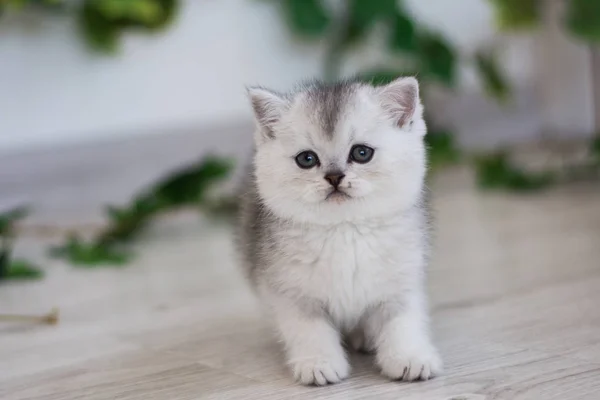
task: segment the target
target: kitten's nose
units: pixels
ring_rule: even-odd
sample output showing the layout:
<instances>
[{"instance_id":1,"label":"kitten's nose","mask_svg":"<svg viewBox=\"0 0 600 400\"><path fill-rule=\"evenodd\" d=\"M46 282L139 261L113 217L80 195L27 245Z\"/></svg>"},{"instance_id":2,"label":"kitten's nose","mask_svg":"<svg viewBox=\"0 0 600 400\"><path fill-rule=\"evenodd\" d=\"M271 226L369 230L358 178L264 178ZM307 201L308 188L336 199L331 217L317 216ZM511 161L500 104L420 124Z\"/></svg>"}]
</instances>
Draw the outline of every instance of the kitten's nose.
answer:
<instances>
[{"instance_id":1,"label":"kitten's nose","mask_svg":"<svg viewBox=\"0 0 600 400\"><path fill-rule=\"evenodd\" d=\"M331 172L333 173L329 173L324 177L333 187L337 188L345 176L343 173L339 172Z\"/></svg>"}]
</instances>

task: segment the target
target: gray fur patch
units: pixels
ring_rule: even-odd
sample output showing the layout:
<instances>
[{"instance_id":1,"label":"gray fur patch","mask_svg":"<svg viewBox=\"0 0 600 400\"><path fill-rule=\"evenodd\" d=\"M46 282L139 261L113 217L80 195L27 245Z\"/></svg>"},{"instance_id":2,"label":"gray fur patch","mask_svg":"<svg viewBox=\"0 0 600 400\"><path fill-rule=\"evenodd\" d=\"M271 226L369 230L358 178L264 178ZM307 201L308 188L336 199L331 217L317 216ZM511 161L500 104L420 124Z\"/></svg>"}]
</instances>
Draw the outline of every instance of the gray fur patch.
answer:
<instances>
[{"instance_id":1,"label":"gray fur patch","mask_svg":"<svg viewBox=\"0 0 600 400\"><path fill-rule=\"evenodd\" d=\"M331 140L335 134L336 126L348 104L350 99L361 85L358 81L352 80L344 80L339 82L329 84L319 81L312 81L301 86L300 91L305 92L309 103L309 107L313 110L320 124L322 133L327 138Z\"/></svg>"}]
</instances>

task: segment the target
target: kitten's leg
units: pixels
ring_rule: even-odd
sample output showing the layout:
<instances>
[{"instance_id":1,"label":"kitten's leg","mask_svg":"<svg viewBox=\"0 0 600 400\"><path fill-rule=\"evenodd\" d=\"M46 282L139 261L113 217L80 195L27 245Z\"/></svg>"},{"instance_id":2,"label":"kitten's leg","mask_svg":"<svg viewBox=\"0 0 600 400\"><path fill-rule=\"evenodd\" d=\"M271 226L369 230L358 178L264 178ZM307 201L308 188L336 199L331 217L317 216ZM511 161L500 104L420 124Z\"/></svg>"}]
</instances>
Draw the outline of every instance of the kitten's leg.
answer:
<instances>
[{"instance_id":1,"label":"kitten's leg","mask_svg":"<svg viewBox=\"0 0 600 400\"><path fill-rule=\"evenodd\" d=\"M275 303L271 301L274 319L285 346L287 362L291 369L296 380L305 385L324 385L341 381L349 375L350 367L344 350L341 344L340 335L338 331L323 314L308 311L284 301L279 301Z\"/></svg>"},{"instance_id":2,"label":"kitten's leg","mask_svg":"<svg viewBox=\"0 0 600 400\"><path fill-rule=\"evenodd\" d=\"M391 379L408 381L421 380L427 380L440 373L442 369L442 363L437 351L433 345L430 338L427 310L423 293L413 292L401 302L391 302L382 304L374 309L367 320L366 334L374 338L377 349L376 360L383 374Z\"/></svg>"}]
</instances>

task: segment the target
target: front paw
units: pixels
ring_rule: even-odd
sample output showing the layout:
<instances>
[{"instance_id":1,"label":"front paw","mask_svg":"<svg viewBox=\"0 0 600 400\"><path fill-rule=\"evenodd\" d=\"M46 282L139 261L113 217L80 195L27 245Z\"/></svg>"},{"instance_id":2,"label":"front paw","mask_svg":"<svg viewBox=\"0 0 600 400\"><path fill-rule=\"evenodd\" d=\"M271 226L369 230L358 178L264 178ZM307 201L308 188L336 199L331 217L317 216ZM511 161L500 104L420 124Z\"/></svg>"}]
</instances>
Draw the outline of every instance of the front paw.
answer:
<instances>
[{"instance_id":1,"label":"front paw","mask_svg":"<svg viewBox=\"0 0 600 400\"><path fill-rule=\"evenodd\" d=\"M294 377L297 381L305 385L316 385L321 386L339 382L348 377L350 371L350 367L348 362L343 354L334 356L324 356L304 357L301 359L288 362L292 369Z\"/></svg>"},{"instance_id":2,"label":"front paw","mask_svg":"<svg viewBox=\"0 0 600 400\"><path fill-rule=\"evenodd\" d=\"M382 372L382 374L394 380L411 381L431 379L442 372L442 362L435 348L430 344L424 344L420 346L401 346L397 349L377 353L377 360Z\"/></svg>"}]
</instances>

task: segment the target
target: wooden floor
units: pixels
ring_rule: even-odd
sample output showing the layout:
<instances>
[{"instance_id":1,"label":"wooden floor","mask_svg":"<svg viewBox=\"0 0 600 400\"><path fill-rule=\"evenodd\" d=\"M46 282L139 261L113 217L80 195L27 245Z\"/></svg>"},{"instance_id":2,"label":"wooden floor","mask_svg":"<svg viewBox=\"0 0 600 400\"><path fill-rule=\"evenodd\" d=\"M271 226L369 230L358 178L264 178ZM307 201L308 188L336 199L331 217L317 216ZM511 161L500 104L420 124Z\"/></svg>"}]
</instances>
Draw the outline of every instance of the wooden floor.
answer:
<instances>
[{"instance_id":1,"label":"wooden floor","mask_svg":"<svg viewBox=\"0 0 600 400\"><path fill-rule=\"evenodd\" d=\"M529 196L476 193L462 173L440 175L432 185L437 219L436 253L429 273L435 336L446 365L445 375L426 383L392 383L380 376L369 357L352 355L352 377L340 384L317 389L296 386L284 366L280 350L258 312L256 302L235 268L230 227L225 223L183 216L160 223L139 246L139 258L127 268L79 269L43 257L44 239L24 238L18 252L45 262L48 277L36 283L0 285L0 313L42 313L59 306L62 318L57 326L0 324L0 399L13 399L366 399L600 399L600 187L577 186Z\"/></svg>"}]
</instances>

